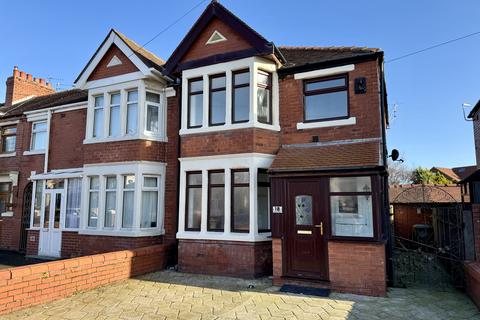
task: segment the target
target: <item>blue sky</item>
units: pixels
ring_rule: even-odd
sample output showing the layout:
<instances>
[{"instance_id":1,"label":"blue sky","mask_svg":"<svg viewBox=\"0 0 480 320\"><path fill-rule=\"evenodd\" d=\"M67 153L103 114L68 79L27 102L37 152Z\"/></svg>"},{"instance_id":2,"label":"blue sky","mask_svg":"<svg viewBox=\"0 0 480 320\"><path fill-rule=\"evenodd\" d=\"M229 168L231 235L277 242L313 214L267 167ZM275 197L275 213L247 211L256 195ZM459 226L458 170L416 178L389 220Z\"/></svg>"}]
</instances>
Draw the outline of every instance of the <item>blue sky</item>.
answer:
<instances>
[{"instance_id":1,"label":"blue sky","mask_svg":"<svg viewBox=\"0 0 480 320\"><path fill-rule=\"evenodd\" d=\"M387 60L448 40L479 31L478 16L480 5L479 1L421 0L385 1L376 0L354 1L300 0L282 3L272 0L220 0L223 4L267 38L279 45L346 46L353 45L383 48ZM14 65L35 76L59 78L65 87L72 83L111 28L116 28L140 44L144 43L199 2L201 0L153 1L137 1L127 5L121 1L18 1L7 1L0 3L0 81L4 82L11 73ZM461 109L462 102L474 104L480 97L478 76L480 69L478 54L480 47L480 35L398 61L386 64L386 77L390 110L397 103L396 117L391 119L391 127L388 131L388 148L399 148L408 166L461 166L475 163L472 124L464 121ZM163 58L167 58L208 3L207 1L146 47ZM5 89L3 84L0 88L0 102L4 99Z\"/></svg>"}]
</instances>

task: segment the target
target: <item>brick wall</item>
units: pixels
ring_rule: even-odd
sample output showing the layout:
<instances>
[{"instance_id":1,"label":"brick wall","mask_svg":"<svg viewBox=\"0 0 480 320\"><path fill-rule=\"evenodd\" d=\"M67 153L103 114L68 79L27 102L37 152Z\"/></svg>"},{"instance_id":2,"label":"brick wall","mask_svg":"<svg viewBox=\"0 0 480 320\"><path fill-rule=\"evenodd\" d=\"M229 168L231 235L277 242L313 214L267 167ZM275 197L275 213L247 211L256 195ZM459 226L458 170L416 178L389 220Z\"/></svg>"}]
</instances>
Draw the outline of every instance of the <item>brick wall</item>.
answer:
<instances>
[{"instance_id":1,"label":"brick wall","mask_svg":"<svg viewBox=\"0 0 480 320\"><path fill-rule=\"evenodd\" d=\"M320 142L336 140L359 139L381 137L381 124L379 98L378 66L376 61L357 63L354 71L349 72L349 102L350 116L356 118L356 124L346 126L330 127L302 130L297 130L296 126L298 122L303 122L303 112L304 108L303 97L303 80L294 80L293 75L291 75L279 80L280 100L280 121L281 131L280 140L281 144L307 143L312 141L312 136L318 136ZM354 79L358 77L366 77L367 81L367 94L355 94L354 89Z\"/></svg>"},{"instance_id":2,"label":"brick wall","mask_svg":"<svg viewBox=\"0 0 480 320\"><path fill-rule=\"evenodd\" d=\"M231 276L250 278L261 276L270 275L272 271L272 263L271 242L248 242L226 241L198 240L179 240L178 251L178 266L180 271L185 272L207 274Z\"/></svg>"},{"instance_id":3,"label":"brick wall","mask_svg":"<svg viewBox=\"0 0 480 320\"><path fill-rule=\"evenodd\" d=\"M182 60L183 62L205 58L212 55L244 50L252 48L252 46L239 34L222 21L218 19L214 19L209 23L196 40ZM206 43L216 29L220 33L228 40L220 42L206 45Z\"/></svg>"},{"instance_id":4,"label":"brick wall","mask_svg":"<svg viewBox=\"0 0 480 320\"><path fill-rule=\"evenodd\" d=\"M273 272L273 277L278 278L282 277L283 273L283 260L282 243L282 239L277 238L273 238L272 241L272 252Z\"/></svg>"},{"instance_id":5,"label":"brick wall","mask_svg":"<svg viewBox=\"0 0 480 320\"><path fill-rule=\"evenodd\" d=\"M332 287L336 291L375 296L386 296L386 268L385 245L382 243L339 242L329 240L328 244L329 276Z\"/></svg>"},{"instance_id":6,"label":"brick wall","mask_svg":"<svg viewBox=\"0 0 480 320\"><path fill-rule=\"evenodd\" d=\"M162 244L128 251L120 251L72 259L48 262L29 266L0 270L0 314L8 313L19 309L60 299L78 292L89 290L94 288L127 279L130 277L158 270L164 269L166 265L166 248Z\"/></svg>"},{"instance_id":7,"label":"brick wall","mask_svg":"<svg viewBox=\"0 0 480 320\"><path fill-rule=\"evenodd\" d=\"M471 261L464 264L465 276L465 288L468 295L476 305L480 309L480 262L475 262Z\"/></svg>"},{"instance_id":8,"label":"brick wall","mask_svg":"<svg viewBox=\"0 0 480 320\"><path fill-rule=\"evenodd\" d=\"M92 81L125 74L133 72L140 71L138 69L122 51L114 44L112 44L91 74L89 75L88 81ZM107 67L114 55L123 63L118 65Z\"/></svg>"},{"instance_id":9,"label":"brick wall","mask_svg":"<svg viewBox=\"0 0 480 320\"><path fill-rule=\"evenodd\" d=\"M206 156L224 154L247 153L255 152L271 154L276 154L279 147L279 136L277 132L255 128L250 128L246 129L239 129L216 132L182 136L181 139L181 157Z\"/></svg>"},{"instance_id":10,"label":"brick wall","mask_svg":"<svg viewBox=\"0 0 480 320\"><path fill-rule=\"evenodd\" d=\"M142 160L149 161L157 161L164 162L165 160L166 143L162 142L142 140L128 140L126 141L120 141L104 143L87 144L83 146L84 152L83 156L85 164L89 164L113 162L134 161Z\"/></svg>"}]
</instances>

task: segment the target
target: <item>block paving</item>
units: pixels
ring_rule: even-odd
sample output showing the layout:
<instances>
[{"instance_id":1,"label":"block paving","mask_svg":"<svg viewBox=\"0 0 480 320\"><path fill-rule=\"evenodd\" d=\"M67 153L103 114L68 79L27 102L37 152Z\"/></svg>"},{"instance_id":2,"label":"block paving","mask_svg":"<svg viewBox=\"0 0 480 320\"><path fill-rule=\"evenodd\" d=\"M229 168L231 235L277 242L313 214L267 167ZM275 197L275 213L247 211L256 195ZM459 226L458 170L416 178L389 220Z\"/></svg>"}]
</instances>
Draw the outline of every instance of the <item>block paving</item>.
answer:
<instances>
[{"instance_id":1,"label":"block paving","mask_svg":"<svg viewBox=\"0 0 480 320\"><path fill-rule=\"evenodd\" d=\"M421 288L390 288L387 298L370 297L347 294L333 293L327 298L280 293L277 287L272 287L269 279L250 280L213 276L197 275L168 271L161 271L77 294L64 299L14 312L0 318L5 320L22 319L40 320L51 319L79 320L84 319L114 319L133 320L166 319L204 320L215 319L278 320L310 319L353 320L359 319L372 320L389 319L393 320L448 319L480 319L480 314L475 306L464 293L454 289L443 291Z\"/></svg>"}]
</instances>

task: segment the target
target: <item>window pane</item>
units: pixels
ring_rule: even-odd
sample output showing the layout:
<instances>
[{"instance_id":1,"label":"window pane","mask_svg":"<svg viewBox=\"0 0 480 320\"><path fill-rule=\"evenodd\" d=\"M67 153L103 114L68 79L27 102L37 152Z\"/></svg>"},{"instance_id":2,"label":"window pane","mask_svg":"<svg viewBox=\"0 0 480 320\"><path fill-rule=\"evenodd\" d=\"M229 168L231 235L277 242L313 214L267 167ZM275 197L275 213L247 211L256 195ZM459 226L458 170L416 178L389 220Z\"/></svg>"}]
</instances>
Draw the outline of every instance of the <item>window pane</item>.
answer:
<instances>
[{"instance_id":1,"label":"window pane","mask_svg":"<svg viewBox=\"0 0 480 320\"><path fill-rule=\"evenodd\" d=\"M146 101L157 103L160 103L160 95L158 94L153 93L149 92L146 92Z\"/></svg>"},{"instance_id":2,"label":"window pane","mask_svg":"<svg viewBox=\"0 0 480 320\"><path fill-rule=\"evenodd\" d=\"M151 187L156 188L157 186L157 177L144 177L144 187Z\"/></svg>"},{"instance_id":3,"label":"window pane","mask_svg":"<svg viewBox=\"0 0 480 320\"><path fill-rule=\"evenodd\" d=\"M224 76L220 77L217 77L211 78L211 88L214 89L222 88L226 87L226 77Z\"/></svg>"},{"instance_id":4,"label":"window pane","mask_svg":"<svg viewBox=\"0 0 480 320\"><path fill-rule=\"evenodd\" d=\"M132 191L124 191L123 200L123 206L122 223L122 227L125 228L129 228L133 227L133 223L134 203L134 192Z\"/></svg>"},{"instance_id":5,"label":"window pane","mask_svg":"<svg viewBox=\"0 0 480 320\"><path fill-rule=\"evenodd\" d=\"M259 169L258 176L258 182L261 183L269 183L269 176L265 169ZM263 171L260 171L261 170Z\"/></svg>"},{"instance_id":6,"label":"window pane","mask_svg":"<svg viewBox=\"0 0 480 320\"><path fill-rule=\"evenodd\" d=\"M312 196L308 195L300 195L295 197L296 222L296 225L312 225L312 214L313 216L312 207Z\"/></svg>"},{"instance_id":7,"label":"window pane","mask_svg":"<svg viewBox=\"0 0 480 320\"><path fill-rule=\"evenodd\" d=\"M187 188L187 229L200 229L201 219L201 208L202 188Z\"/></svg>"},{"instance_id":8,"label":"window pane","mask_svg":"<svg viewBox=\"0 0 480 320\"><path fill-rule=\"evenodd\" d=\"M46 131L47 129L47 123L45 122L40 122L38 123L34 123L33 126L33 130L36 131Z\"/></svg>"},{"instance_id":9,"label":"window pane","mask_svg":"<svg viewBox=\"0 0 480 320\"><path fill-rule=\"evenodd\" d=\"M264 186L259 186L258 189L258 200L257 204L258 216L258 226L259 230L269 230L270 228L270 214L269 210L270 206L269 201L269 189L271 188Z\"/></svg>"},{"instance_id":10,"label":"window pane","mask_svg":"<svg viewBox=\"0 0 480 320\"><path fill-rule=\"evenodd\" d=\"M16 147L16 136L5 136L4 138L3 136L2 148L2 152L14 152Z\"/></svg>"},{"instance_id":11,"label":"window pane","mask_svg":"<svg viewBox=\"0 0 480 320\"><path fill-rule=\"evenodd\" d=\"M81 197L81 190L82 178L73 178L69 179L68 178L67 197L66 211L65 224L65 228L79 228L80 213Z\"/></svg>"},{"instance_id":12,"label":"window pane","mask_svg":"<svg viewBox=\"0 0 480 320\"><path fill-rule=\"evenodd\" d=\"M245 121L249 121L250 98L249 93L251 88L247 87L243 87L234 89L234 111L233 120L234 122Z\"/></svg>"},{"instance_id":13,"label":"window pane","mask_svg":"<svg viewBox=\"0 0 480 320\"><path fill-rule=\"evenodd\" d=\"M111 107L110 110L110 122L109 135L112 136L119 136L120 134L120 106L115 106L117 107Z\"/></svg>"},{"instance_id":14,"label":"window pane","mask_svg":"<svg viewBox=\"0 0 480 320\"><path fill-rule=\"evenodd\" d=\"M99 96L95 97L95 107L98 108L103 108L104 104L104 96L102 95L103 96Z\"/></svg>"},{"instance_id":15,"label":"window pane","mask_svg":"<svg viewBox=\"0 0 480 320\"><path fill-rule=\"evenodd\" d=\"M340 236L373 237L372 201L372 197L369 195L360 195L356 196L331 196L332 231L333 235Z\"/></svg>"},{"instance_id":16,"label":"window pane","mask_svg":"<svg viewBox=\"0 0 480 320\"><path fill-rule=\"evenodd\" d=\"M272 122L271 121L270 116L270 108L271 104L270 97L270 90L268 89L259 87L257 91L257 118L259 122L268 123Z\"/></svg>"},{"instance_id":17,"label":"window pane","mask_svg":"<svg viewBox=\"0 0 480 320\"><path fill-rule=\"evenodd\" d=\"M8 183L0 183L0 192L9 192L10 190L10 185L12 184Z\"/></svg>"},{"instance_id":18,"label":"window pane","mask_svg":"<svg viewBox=\"0 0 480 320\"><path fill-rule=\"evenodd\" d=\"M188 172L187 177L188 182L187 180L188 185L201 185L202 183L202 174L200 173L189 173Z\"/></svg>"},{"instance_id":19,"label":"window pane","mask_svg":"<svg viewBox=\"0 0 480 320\"><path fill-rule=\"evenodd\" d=\"M138 108L136 103L132 103L127 105L127 134L135 134L137 131L137 114Z\"/></svg>"},{"instance_id":20,"label":"window pane","mask_svg":"<svg viewBox=\"0 0 480 320\"><path fill-rule=\"evenodd\" d=\"M249 187L234 187L233 192L233 229L235 229L231 231L249 231Z\"/></svg>"},{"instance_id":21,"label":"window pane","mask_svg":"<svg viewBox=\"0 0 480 320\"><path fill-rule=\"evenodd\" d=\"M141 228L153 228L157 227L158 199L158 191L142 191L142 203L141 224Z\"/></svg>"},{"instance_id":22,"label":"window pane","mask_svg":"<svg viewBox=\"0 0 480 320\"><path fill-rule=\"evenodd\" d=\"M99 177L97 176L93 176L95 177L90 177L90 189L93 190L98 190L99 188Z\"/></svg>"},{"instance_id":23,"label":"window pane","mask_svg":"<svg viewBox=\"0 0 480 320\"><path fill-rule=\"evenodd\" d=\"M46 180L46 189L63 189L64 187L64 179L49 179L51 180Z\"/></svg>"},{"instance_id":24,"label":"window pane","mask_svg":"<svg viewBox=\"0 0 480 320\"><path fill-rule=\"evenodd\" d=\"M330 178L330 192L372 192L371 185L371 178L367 176L368 177L348 177L334 178Z\"/></svg>"},{"instance_id":25,"label":"window pane","mask_svg":"<svg viewBox=\"0 0 480 320\"><path fill-rule=\"evenodd\" d=\"M249 71L242 73L236 73L234 76L234 82L235 86L238 85L245 84L249 84L250 80Z\"/></svg>"},{"instance_id":26,"label":"window pane","mask_svg":"<svg viewBox=\"0 0 480 320\"><path fill-rule=\"evenodd\" d=\"M127 95L127 101L130 102L134 102L138 101L138 91L134 90L136 91L129 91Z\"/></svg>"},{"instance_id":27,"label":"window pane","mask_svg":"<svg viewBox=\"0 0 480 320\"><path fill-rule=\"evenodd\" d=\"M270 81L269 82L270 77L269 74L262 73L258 73L257 76L257 83L261 85L268 86Z\"/></svg>"},{"instance_id":28,"label":"window pane","mask_svg":"<svg viewBox=\"0 0 480 320\"><path fill-rule=\"evenodd\" d=\"M225 123L226 107L226 91L222 90L222 91L211 92L211 108L210 112L211 112L210 118L211 124L221 124Z\"/></svg>"},{"instance_id":29,"label":"window pane","mask_svg":"<svg viewBox=\"0 0 480 320\"><path fill-rule=\"evenodd\" d=\"M59 193L57 193L55 197L54 217L54 221L53 228L57 229L60 228L60 217L61 205L61 201L62 195Z\"/></svg>"},{"instance_id":30,"label":"window pane","mask_svg":"<svg viewBox=\"0 0 480 320\"><path fill-rule=\"evenodd\" d=\"M105 217L104 226L107 228L113 228L115 223L116 211L116 191L108 191L107 193L106 191L105 210Z\"/></svg>"},{"instance_id":31,"label":"window pane","mask_svg":"<svg viewBox=\"0 0 480 320\"><path fill-rule=\"evenodd\" d=\"M147 131L155 132L159 132L159 109L157 106L149 105L147 107L147 122L146 127L147 125Z\"/></svg>"},{"instance_id":32,"label":"window pane","mask_svg":"<svg viewBox=\"0 0 480 320\"><path fill-rule=\"evenodd\" d=\"M33 227L40 227L41 206L43 191L43 182L44 181L40 180L36 182L35 194L34 205Z\"/></svg>"},{"instance_id":33,"label":"window pane","mask_svg":"<svg viewBox=\"0 0 480 320\"><path fill-rule=\"evenodd\" d=\"M225 176L224 172L213 172L209 174L210 184L224 184Z\"/></svg>"},{"instance_id":34,"label":"window pane","mask_svg":"<svg viewBox=\"0 0 480 320\"><path fill-rule=\"evenodd\" d=\"M347 91L341 91L339 92L327 93L308 96L305 96L305 120L313 120L333 118L342 117L348 116L348 98Z\"/></svg>"},{"instance_id":35,"label":"window pane","mask_svg":"<svg viewBox=\"0 0 480 320\"><path fill-rule=\"evenodd\" d=\"M50 193L46 193L45 196L44 215L44 220L43 227L45 228L49 228L50 214L51 196L51 194Z\"/></svg>"},{"instance_id":36,"label":"window pane","mask_svg":"<svg viewBox=\"0 0 480 320\"><path fill-rule=\"evenodd\" d=\"M323 89L345 86L345 78L341 78L339 79L335 79L323 81L314 82L306 83L306 89L307 91Z\"/></svg>"},{"instance_id":37,"label":"window pane","mask_svg":"<svg viewBox=\"0 0 480 320\"><path fill-rule=\"evenodd\" d=\"M235 184L242 183L249 183L249 172L247 171L241 171L239 172L234 172L233 176L233 180Z\"/></svg>"},{"instance_id":38,"label":"window pane","mask_svg":"<svg viewBox=\"0 0 480 320\"><path fill-rule=\"evenodd\" d=\"M198 94L194 95L190 95L189 113L189 125L190 127L197 126L201 126L203 122L203 94Z\"/></svg>"},{"instance_id":39,"label":"window pane","mask_svg":"<svg viewBox=\"0 0 480 320\"><path fill-rule=\"evenodd\" d=\"M94 114L94 120L93 137L102 137L103 135L103 122L104 124L103 115L103 109L95 109Z\"/></svg>"},{"instance_id":40,"label":"window pane","mask_svg":"<svg viewBox=\"0 0 480 320\"><path fill-rule=\"evenodd\" d=\"M135 187L135 176L133 175L129 175L124 177L124 189L134 189Z\"/></svg>"},{"instance_id":41,"label":"window pane","mask_svg":"<svg viewBox=\"0 0 480 320\"><path fill-rule=\"evenodd\" d=\"M34 133L32 137L32 149L30 150L43 150L46 148L46 144L47 134L46 132L36 132L38 133Z\"/></svg>"},{"instance_id":42,"label":"window pane","mask_svg":"<svg viewBox=\"0 0 480 320\"><path fill-rule=\"evenodd\" d=\"M111 94L110 99L110 104L113 105L119 105L120 103L120 93L114 93L116 94Z\"/></svg>"},{"instance_id":43,"label":"window pane","mask_svg":"<svg viewBox=\"0 0 480 320\"><path fill-rule=\"evenodd\" d=\"M225 194L225 189L222 185L222 187L210 187L209 192L210 192L209 197L209 214L208 229L219 230L224 230Z\"/></svg>"},{"instance_id":44,"label":"window pane","mask_svg":"<svg viewBox=\"0 0 480 320\"><path fill-rule=\"evenodd\" d=\"M190 92L204 91L203 90L203 80L197 80L195 81L191 81L190 84Z\"/></svg>"},{"instance_id":45,"label":"window pane","mask_svg":"<svg viewBox=\"0 0 480 320\"><path fill-rule=\"evenodd\" d=\"M97 192L90 192L89 207L88 226L91 227L95 228L97 227L98 217L98 210L99 210L98 206L99 202L98 203L99 197L99 193Z\"/></svg>"},{"instance_id":46,"label":"window pane","mask_svg":"<svg viewBox=\"0 0 480 320\"><path fill-rule=\"evenodd\" d=\"M106 189L116 189L117 184L117 180L115 176L111 176L106 178Z\"/></svg>"},{"instance_id":47,"label":"window pane","mask_svg":"<svg viewBox=\"0 0 480 320\"><path fill-rule=\"evenodd\" d=\"M16 134L17 129L15 128L17 127L6 127L8 128L4 128L3 133L7 135L14 134Z\"/></svg>"}]
</instances>

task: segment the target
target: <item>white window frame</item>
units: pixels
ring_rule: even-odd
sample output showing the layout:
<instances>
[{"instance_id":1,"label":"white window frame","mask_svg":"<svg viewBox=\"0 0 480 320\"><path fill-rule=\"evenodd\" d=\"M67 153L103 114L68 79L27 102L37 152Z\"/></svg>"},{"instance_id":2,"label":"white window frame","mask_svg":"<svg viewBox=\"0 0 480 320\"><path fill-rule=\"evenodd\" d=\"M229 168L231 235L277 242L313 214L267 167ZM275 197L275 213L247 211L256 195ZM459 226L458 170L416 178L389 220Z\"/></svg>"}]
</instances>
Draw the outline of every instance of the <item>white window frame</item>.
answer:
<instances>
[{"instance_id":1,"label":"white window frame","mask_svg":"<svg viewBox=\"0 0 480 320\"><path fill-rule=\"evenodd\" d=\"M180 158L180 179L179 202L179 216L177 238L182 239L218 240L233 241L245 241L249 242L266 241L271 240L271 231L258 233L258 208L257 204L258 188L257 177L258 169L268 169L271 165L275 156L274 155L255 153L244 153L246 154L225 155L198 157ZM231 192L232 180L231 169L249 169L250 175L250 204L249 233L231 232ZM224 170L225 174L225 207L224 232L214 231L208 231L207 227L208 207L208 172L214 170ZM185 214L187 173L193 171L202 171L202 191L201 220L200 231L189 231L185 230Z\"/></svg>"},{"instance_id":2,"label":"white window frame","mask_svg":"<svg viewBox=\"0 0 480 320\"><path fill-rule=\"evenodd\" d=\"M82 197L82 207L79 234L134 237L163 235L165 233L164 228L164 221L165 181L166 164L162 163L145 161L135 161L131 162L117 163L93 164L85 165L84 170L85 176L82 189L87 196ZM157 228L140 228L141 214L143 178L144 175L158 177L158 197ZM99 213L100 211L99 223L96 228L88 228L89 188L87 176L100 175L100 180ZM124 182L123 177L128 175L134 175L135 177L134 199L134 205L133 228L122 228ZM113 228L104 228L104 217L106 198L106 176L117 176L117 192L116 203L117 211Z\"/></svg>"},{"instance_id":3,"label":"white window frame","mask_svg":"<svg viewBox=\"0 0 480 320\"><path fill-rule=\"evenodd\" d=\"M156 81L140 80L133 80L112 85L89 89L87 113L87 119L84 144L101 143L116 141L137 140L137 139L166 142L168 141L167 137L166 96L174 96L174 90L167 88L161 83ZM160 101L162 112L159 116L160 133L156 134L145 131L146 123L146 90L160 95ZM120 136L109 136L110 124L110 94L120 92ZM136 134L127 134L127 93L134 90L138 91ZM93 137L95 102L95 96L104 95L104 110L103 137Z\"/></svg>"},{"instance_id":4,"label":"white window frame","mask_svg":"<svg viewBox=\"0 0 480 320\"><path fill-rule=\"evenodd\" d=\"M157 226L159 222L159 215L160 211L159 209L161 204L160 199L160 190L161 176L157 175L147 174L143 174L142 177L141 194L142 192L141 197L143 197L143 193L144 191L151 192L157 192ZM157 180L157 187L146 187L145 184L145 178L156 178ZM156 229L151 227L143 228L140 225L140 228L144 230L147 229ZM143 201L142 204L140 212L140 217L141 217L143 206Z\"/></svg>"},{"instance_id":5,"label":"white window frame","mask_svg":"<svg viewBox=\"0 0 480 320\"><path fill-rule=\"evenodd\" d=\"M184 135L219 131L255 127L275 131L280 131L279 112L279 89L277 69L275 63L265 59L257 57L253 57L243 59L186 70L182 71L182 110L180 135ZM232 82L233 72L248 69L250 74L250 101L249 118L248 122L236 123L232 123ZM226 77L226 120L224 125L209 125L209 100L210 96L209 91L209 77L221 73L225 73ZM268 72L272 74L272 99L271 103L272 113L272 124L263 123L258 121L257 116L257 74L259 71ZM203 119L201 127L193 128L188 128L188 87L189 79L203 78Z\"/></svg>"},{"instance_id":6,"label":"white window frame","mask_svg":"<svg viewBox=\"0 0 480 320\"><path fill-rule=\"evenodd\" d=\"M145 99L145 125L144 129L146 134L153 136L165 136L164 128L163 124L165 121L165 111L164 104L162 100L162 96L161 93L156 91L147 89L145 95L148 93L155 94L159 95L160 101L159 103L152 102ZM151 106L158 108L158 116L159 130L157 131L151 131L147 129L147 125L148 107Z\"/></svg>"},{"instance_id":7,"label":"white window frame","mask_svg":"<svg viewBox=\"0 0 480 320\"><path fill-rule=\"evenodd\" d=\"M38 133L45 132L46 136L47 136L46 139L49 139L48 134L48 121L44 120L40 121L36 121L32 122L31 127L32 128L31 133L30 146L30 150L28 151L35 152L45 152L47 146L45 145L43 149L33 149L34 141L34 135ZM46 124L46 128L41 130L35 129L35 125L38 124L42 124L40 123L44 123ZM48 142L45 143L48 144Z\"/></svg>"}]
</instances>

